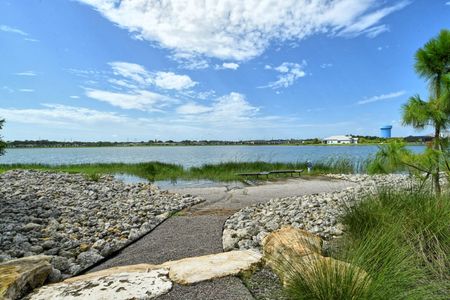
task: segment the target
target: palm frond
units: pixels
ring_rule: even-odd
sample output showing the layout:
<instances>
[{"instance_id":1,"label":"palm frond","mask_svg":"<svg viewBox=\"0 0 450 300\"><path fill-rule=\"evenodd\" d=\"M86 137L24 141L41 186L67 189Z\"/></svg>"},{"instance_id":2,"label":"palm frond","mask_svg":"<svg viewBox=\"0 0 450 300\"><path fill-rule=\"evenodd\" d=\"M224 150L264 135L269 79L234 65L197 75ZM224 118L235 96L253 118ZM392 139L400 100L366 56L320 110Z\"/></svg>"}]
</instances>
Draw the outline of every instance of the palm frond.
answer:
<instances>
[{"instance_id":1,"label":"palm frond","mask_svg":"<svg viewBox=\"0 0 450 300\"><path fill-rule=\"evenodd\" d=\"M422 100L419 95L417 95L410 98L407 103L403 105L402 109L403 111L403 125L410 125L417 129L422 129L428 125L432 124L431 113L431 107L430 103Z\"/></svg>"}]
</instances>

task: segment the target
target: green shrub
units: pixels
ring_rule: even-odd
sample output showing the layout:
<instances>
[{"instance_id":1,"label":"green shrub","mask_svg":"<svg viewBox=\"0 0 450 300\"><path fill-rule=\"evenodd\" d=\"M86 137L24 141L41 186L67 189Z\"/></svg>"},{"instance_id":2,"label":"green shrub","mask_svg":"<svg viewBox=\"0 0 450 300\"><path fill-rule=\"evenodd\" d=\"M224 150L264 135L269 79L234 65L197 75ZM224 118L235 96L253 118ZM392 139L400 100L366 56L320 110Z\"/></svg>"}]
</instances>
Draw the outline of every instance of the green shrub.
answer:
<instances>
[{"instance_id":1,"label":"green shrub","mask_svg":"<svg viewBox=\"0 0 450 300\"><path fill-rule=\"evenodd\" d=\"M304 266L294 266L286 271L292 279L286 290L291 299L446 299L450 293L450 200L447 195L439 197L430 194L415 192L382 191L375 196L369 197L353 207L349 207L341 220L346 227L346 233L340 240L337 249L331 252L336 259L347 262L369 274L370 280L366 285L358 284L358 277L352 268L345 271L318 265L315 274L314 280L306 280L304 273Z\"/></svg>"},{"instance_id":2,"label":"green shrub","mask_svg":"<svg viewBox=\"0 0 450 300\"><path fill-rule=\"evenodd\" d=\"M96 173L89 173L91 174L86 174L85 176L87 180L98 182L100 180L101 176L100 174Z\"/></svg>"}]
</instances>

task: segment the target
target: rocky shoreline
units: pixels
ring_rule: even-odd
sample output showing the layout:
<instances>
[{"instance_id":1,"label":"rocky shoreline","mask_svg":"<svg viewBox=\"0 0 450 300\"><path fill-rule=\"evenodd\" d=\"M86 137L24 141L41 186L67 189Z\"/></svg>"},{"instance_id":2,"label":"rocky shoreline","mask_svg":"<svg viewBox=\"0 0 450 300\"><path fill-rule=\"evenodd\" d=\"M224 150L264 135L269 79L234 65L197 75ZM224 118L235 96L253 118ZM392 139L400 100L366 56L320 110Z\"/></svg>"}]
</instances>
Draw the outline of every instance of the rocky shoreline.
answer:
<instances>
[{"instance_id":1,"label":"rocky shoreline","mask_svg":"<svg viewBox=\"0 0 450 300\"><path fill-rule=\"evenodd\" d=\"M0 262L16 258L35 255L51 255L53 270L50 280L55 281L77 274L150 231L173 213L202 201L202 199L188 195L173 194L159 189L149 184L126 184L115 179L111 176L103 176L93 181L85 176L78 174L57 173L38 171L15 170L0 174Z\"/></svg>"},{"instance_id":2,"label":"rocky shoreline","mask_svg":"<svg viewBox=\"0 0 450 300\"><path fill-rule=\"evenodd\" d=\"M223 246L224 250L261 248L262 241L269 233L287 225L306 230L321 237L326 241L343 234L343 225L339 223L339 217L344 212L345 207L352 206L365 195L375 193L378 189L391 187L400 188L410 188L416 184L415 180L406 175L395 174L370 176L366 175L338 175L332 174L328 176L334 179L344 180L357 183L354 187L349 187L341 191L273 199L266 203L244 208L233 215L224 223L223 238Z\"/></svg>"}]
</instances>

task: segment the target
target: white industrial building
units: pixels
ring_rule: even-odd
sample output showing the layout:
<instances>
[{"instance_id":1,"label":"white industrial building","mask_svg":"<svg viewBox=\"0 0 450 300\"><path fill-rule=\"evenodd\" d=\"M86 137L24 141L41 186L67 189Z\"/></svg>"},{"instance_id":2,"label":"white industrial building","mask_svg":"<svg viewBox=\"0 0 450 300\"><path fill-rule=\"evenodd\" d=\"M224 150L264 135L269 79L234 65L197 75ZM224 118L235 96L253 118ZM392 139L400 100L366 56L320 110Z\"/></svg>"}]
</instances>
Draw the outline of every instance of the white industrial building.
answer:
<instances>
[{"instance_id":1,"label":"white industrial building","mask_svg":"<svg viewBox=\"0 0 450 300\"><path fill-rule=\"evenodd\" d=\"M327 138L323 139L323 141L327 144L357 144L358 142L358 138L353 137L349 135L337 135L335 136L331 136Z\"/></svg>"}]
</instances>

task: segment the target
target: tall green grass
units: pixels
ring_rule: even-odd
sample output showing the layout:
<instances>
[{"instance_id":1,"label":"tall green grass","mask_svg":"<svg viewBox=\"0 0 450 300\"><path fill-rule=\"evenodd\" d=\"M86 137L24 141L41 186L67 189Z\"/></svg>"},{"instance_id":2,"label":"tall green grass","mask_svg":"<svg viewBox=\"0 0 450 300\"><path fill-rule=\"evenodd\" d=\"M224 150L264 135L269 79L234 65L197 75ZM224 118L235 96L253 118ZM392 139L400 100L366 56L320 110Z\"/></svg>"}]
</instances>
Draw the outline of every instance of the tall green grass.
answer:
<instances>
[{"instance_id":1,"label":"tall green grass","mask_svg":"<svg viewBox=\"0 0 450 300\"><path fill-rule=\"evenodd\" d=\"M135 163L136 164L114 163L80 164L68 165L23 164L0 164L0 173L12 169L33 169L40 170L61 171L73 173L82 173L91 176L94 174L128 174L137 176L151 181L155 180L198 179L207 179L219 181L235 181L243 179L238 173L258 172L265 171L289 169L302 169L306 171L306 162L287 163L275 162L266 162L259 161L255 162L230 162L215 164L208 164L198 167L184 168L180 165L157 162ZM353 173L355 166L350 160L336 159L314 164L311 175L316 175L330 173ZM290 175L278 175L278 177L284 177ZM270 178L276 178L272 174Z\"/></svg>"},{"instance_id":2,"label":"tall green grass","mask_svg":"<svg viewBox=\"0 0 450 300\"><path fill-rule=\"evenodd\" d=\"M291 299L447 299L450 294L450 200L448 195L437 197L427 193L384 191L349 209L341 220L346 227L346 233L331 255L337 259L350 263L357 268L364 270L369 276L366 284L361 285L354 269L332 269L320 265L314 270L315 276L313 280L305 280L301 265L288 270L291 280L286 289Z\"/></svg>"},{"instance_id":3,"label":"tall green grass","mask_svg":"<svg viewBox=\"0 0 450 300\"><path fill-rule=\"evenodd\" d=\"M174 179L182 177L184 175L185 171L182 166L178 165L158 162L148 162L144 163L137 163L133 164L121 163L108 163L86 164L60 165L32 164L0 164L0 172L4 172L8 170L19 169L45 170L50 171L59 171L71 173L80 173L88 175L109 174L127 174L136 176L150 180L155 180Z\"/></svg>"}]
</instances>

